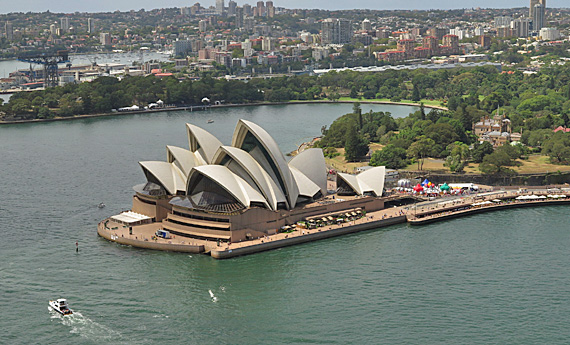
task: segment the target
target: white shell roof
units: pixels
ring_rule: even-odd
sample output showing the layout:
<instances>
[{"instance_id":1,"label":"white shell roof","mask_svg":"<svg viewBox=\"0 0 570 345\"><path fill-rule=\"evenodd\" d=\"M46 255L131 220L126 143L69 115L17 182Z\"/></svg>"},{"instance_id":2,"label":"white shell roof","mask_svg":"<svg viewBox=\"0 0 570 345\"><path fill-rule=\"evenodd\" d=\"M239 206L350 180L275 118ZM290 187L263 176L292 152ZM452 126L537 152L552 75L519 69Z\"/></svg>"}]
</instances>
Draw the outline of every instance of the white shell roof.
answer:
<instances>
[{"instance_id":1,"label":"white shell roof","mask_svg":"<svg viewBox=\"0 0 570 345\"><path fill-rule=\"evenodd\" d=\"M236 127L232 140L232 146L241 148L247 132L251 132L258 140L263 145L265 149L271 157L285 186L284 194L286 195L289 203L289 207L292 208L295 206L299 191L288 165L283 155L274 139L262 128L256 124L246 120L240 119ZM260 165L264 165L260 161Z\"/></svg>"},{"instance_id":2,"label":"white shell roof","mask_svg":"<svg viewBox=\"0 0 570 345\"><path fill-rule=\"evenodd\" d=\"M188 178L188 182L191 182L193 174L201 174L209 178L214 181L229 193L244 206L249 207L253 201L265 204L267 208L270 208L264 196L258 192L243 179L228 169L227 167L219 165L203 165L194 168L191 172Z\"/></svg>"},{"instance_id":3,"label":"white shell roof","mask_svg":"<svg viewBox=\"0 0 570 345\"><path fill-rule=\"evenodd\" d=\"M310 198L314 196L321 190L319 186L312 181L310 179L297 169L292 166L290 169L299 190L299 195L305 196Z\"/></svg>"},{"instance_id":4,"label":"white shell roof","mask_svg":"<svg viewBox=\"0 0 570 345\"><path fill-rule=\"evenodd\" d=\"M339 177L347 183L353 190L356 194L361 195L362 195L367 192L373 192L374 190L373 188L369 186L363 181L358 178L357 175L353 175L344 173L338 173L337 176Z\"/></svg>"},{"instance_id":5,"label":"white shell roof","mask_svg":"<svg viewBox=\"0 0 570 345\"><path fill-rule=\"evenodd\" d=\"M146 175L148 173L155 177L156 179L168 193L173 195L177 193L177 191L186 191L186 177L181 170L172 163L156 161L144 161L139 163Z\"/></svg>"},{"instance_id":6,"label":"white shell roof","mask_svg":"<svg viewBox=\"0 0 570 345\"><path fill-rule=\"evenodd\" d=\"M186 179L192 168L199 165L203 164L201 160L197 158L195 154L190 151L186 149L174 146L167 146L167 162L170 163L177 161Z\"/></svg>"},{"instance_id":7,"label":"white shell roof","mask_svg":"<svg viewBox=\"0 0 570 345\"><path fill-rule=\"evenodd\" d=\"M277 210L277 203L282 202L286 202L286 199L278 185L253 157L245 151L236 147L230 146L221 146L220 148L214 157L213 164L220 164L225 156L228 155L243 168L252 179L266 199L273 210Z\"/></svg>"},{"instance_id":8,"label":"white shell roof","mask_svg":"<svg viewBox=\"0 0 570 345\"><path fill-rule=\"evenodd\" d=\"M210 164L212 159L214 155L217 150L222 144L216 137L205 130L192 124L186 123L190 151L200 155L206 164Z\"/></svg>"},{"instance_id":9,"label":"white shell roof","mask_svg":"<svg viewBox=\"0 0 570 345\"><path fill-rule=\"evenodd\" d=\"M302 173L320 188L322 195L327 195L327 179L326 164L322 150L317 148L311 148L303 151L294 157L289 162L289 166L295 168Z\"/></svg>"},{"instance_id":10,"label":"white shell roof","mask_svg":"<svg viewBox=\"0 0 570 345\"><path fill-rule=\"evenodd\" d=\"M386 170L385 166L378 166L360 173L356 177L361 181L362 181L373 189L375 194L379 197L382 196L384 187Z\"/></svg>"}]
</instances>

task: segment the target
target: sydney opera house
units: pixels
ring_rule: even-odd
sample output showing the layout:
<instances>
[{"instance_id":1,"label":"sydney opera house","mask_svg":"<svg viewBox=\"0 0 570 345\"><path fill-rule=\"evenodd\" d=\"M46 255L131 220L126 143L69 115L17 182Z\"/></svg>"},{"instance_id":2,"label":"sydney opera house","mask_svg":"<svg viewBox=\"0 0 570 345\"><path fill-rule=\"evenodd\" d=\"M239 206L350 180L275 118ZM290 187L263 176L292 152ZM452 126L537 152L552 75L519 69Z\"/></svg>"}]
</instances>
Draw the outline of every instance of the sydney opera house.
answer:
<instances>
[{"instance_id":1,"label":"sydney opera house","mask_svg":"<svg viewBox=\"0 0 570 345\"><path fill-rule=\"evenodd\" d=\"M131 233L137 233L137 228L142 227L165 231L189 242L213 245L222 242L238 242L273 234L284 228L299 221L314 218L320 219L349 212L378 210L384 208L383 195L385 167L372 168L358 175L338 174L335 190L327 189L327 169L322 150L312 148L303 151L287 161L273 138L257 124L241 119L235 128L230 146L223 145L216 137L203 129L191 124L186 124L189 149L171 146L166 147L166 161L144 161L139 163L146 178L146 183L135 186L132 210L112 217L107 220L128 227Z\"/></svg>"}]
</instances>

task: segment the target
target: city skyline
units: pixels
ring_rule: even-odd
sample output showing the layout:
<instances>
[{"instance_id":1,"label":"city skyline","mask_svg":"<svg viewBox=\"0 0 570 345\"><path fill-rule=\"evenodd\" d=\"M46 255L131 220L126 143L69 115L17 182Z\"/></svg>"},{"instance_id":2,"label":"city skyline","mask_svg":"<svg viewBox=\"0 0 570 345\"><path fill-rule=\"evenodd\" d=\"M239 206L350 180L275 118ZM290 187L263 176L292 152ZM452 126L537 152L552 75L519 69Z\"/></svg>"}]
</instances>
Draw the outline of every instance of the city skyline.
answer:
<instances>
[{"instance_id":1,"label":"city skyline","mask_svg":"<svg viewBox=\"0 0 570 345\"><path fill-rule=\"evenodd\" d=\"M529 7L528 1L511 0L503 2L498 7L496 1L482 0L471 2L460 2L448 0L440 1L437 6L425 1L413 0L407 2L405 7L400 3L385 1L358 0L351 2L347 2L336 0L320 0L312 1L309 7L306 2L299 0L292 0L284 2L275 1L275 6L290 8L298 8L334 10L364 9L379 10L407 10L452 9L477 7L488 8L504 8ZM12 12L42 12L47 11L64 13L83 12L110 12L118 10L123 11L133 10L163 8L191 6L193 2L182 0L170 0L161 2L159 7L155 1L145 0L128 0L116 1L104 0L96 2L80 3L70 0L58 0L47 3L38 4L36 0L22 0L22 1L5 4L0 11L4 14ZM568 7L568 3L563 0L549 0L548 8ZM201 2L202 6L215 6L215 0ZM238 1L239 6L247 3L255 5L255 1Z\"/></svg>"}]
</instances>

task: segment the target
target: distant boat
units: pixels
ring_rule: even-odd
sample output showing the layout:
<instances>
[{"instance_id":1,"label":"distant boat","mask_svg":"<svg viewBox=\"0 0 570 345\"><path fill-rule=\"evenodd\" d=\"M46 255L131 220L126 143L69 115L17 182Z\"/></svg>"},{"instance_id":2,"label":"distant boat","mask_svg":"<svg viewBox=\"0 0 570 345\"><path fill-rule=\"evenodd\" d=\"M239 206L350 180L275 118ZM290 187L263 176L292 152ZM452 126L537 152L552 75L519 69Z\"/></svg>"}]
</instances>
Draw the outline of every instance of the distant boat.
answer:
<instances>
[{"instance_id":1,"label":"distant boat","mask_svg":"<svg viewBox=\"0 0 570 345\"><path fill-rule=\"evenodd\" d=\"M212 123L215 121L211 119L210 119L206 122L208 123Z\"/></svg>"},{"instance_id":2,"label":"distant boat","mask_svg":"<svg viewBox=\"0 0 570 345\"><path fill-rule=\"evenodd\" d=\"M50 300L49 302L49 306L55 311L65 316L65 315L69 315L73 314L73 311L68 307L66 299L59 299L55 300Z\"/></svg>"},{"instance_id":3,"label":"distant boat","mask_svg":"<svg viewBox=\"0 0 570 345\"><path fill-rule=\"evenodd\" d=\"M107 206L105 204L101 202L102 203L98 204L98 208L102 209L103 208Z\"/></svg>"}]
</instances>

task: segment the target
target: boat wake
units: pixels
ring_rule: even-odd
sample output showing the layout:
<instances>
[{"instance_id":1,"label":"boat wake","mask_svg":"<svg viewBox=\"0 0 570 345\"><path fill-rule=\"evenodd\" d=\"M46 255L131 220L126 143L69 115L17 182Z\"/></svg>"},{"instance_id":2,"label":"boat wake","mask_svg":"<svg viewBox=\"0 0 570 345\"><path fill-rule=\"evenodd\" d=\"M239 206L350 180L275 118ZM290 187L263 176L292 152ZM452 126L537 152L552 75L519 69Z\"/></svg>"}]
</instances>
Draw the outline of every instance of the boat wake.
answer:
<instances>
[{"instance_id":1,"label":"boat wake","mask_svg":"<svg viewBox=\"0 0 570 345\"><path fill-rule=\"evenodd\" d=\"M63 316L61 315L51 308L48 308L51 315L51 319L59 319L63 325L71 328L70 333L78 335L82 337L98 343L111 340L115 343L119 343L126 340L120 333L96 322L76 311L71 315Z\"/></svg>"}]
</instances>

